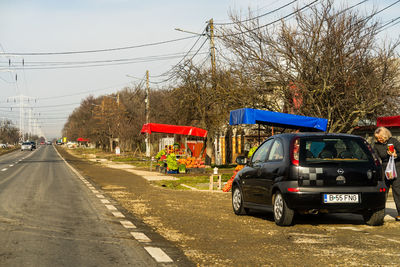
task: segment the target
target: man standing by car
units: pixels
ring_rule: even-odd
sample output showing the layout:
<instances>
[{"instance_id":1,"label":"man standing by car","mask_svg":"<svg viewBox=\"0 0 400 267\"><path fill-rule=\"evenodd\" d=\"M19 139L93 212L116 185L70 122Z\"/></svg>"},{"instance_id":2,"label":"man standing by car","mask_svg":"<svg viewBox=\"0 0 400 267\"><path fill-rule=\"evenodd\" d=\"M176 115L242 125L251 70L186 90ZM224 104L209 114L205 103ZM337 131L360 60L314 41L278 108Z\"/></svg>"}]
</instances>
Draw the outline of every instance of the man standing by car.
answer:
<instances>
[{"instance_id":1,"label":"man standing by car","mask_svg":"<svg viewBox=\"0 0 400 267\"><path fill-rule=\"evenodd\" d=\"M389 160L390 156L394 156L396 169L400 171L399 165L400 167L400 159L397 154L398 150L400 153L400 142L396 138L392 137L391 131L384 127L380 127L375 130L374 136L376 141L374 147L375 150L381 159L382 161L383 169L385 170ZM400 177L396 177L392 179L385 178L386 185L389 189L392 185L392 191L394 200L398 214L399 215L395 217L396 221L400 221ZM394 146L394 150L391 151L388 147L389 145ZM399 172L397 171L398 176Z\"/></svg>"}]
</instances>

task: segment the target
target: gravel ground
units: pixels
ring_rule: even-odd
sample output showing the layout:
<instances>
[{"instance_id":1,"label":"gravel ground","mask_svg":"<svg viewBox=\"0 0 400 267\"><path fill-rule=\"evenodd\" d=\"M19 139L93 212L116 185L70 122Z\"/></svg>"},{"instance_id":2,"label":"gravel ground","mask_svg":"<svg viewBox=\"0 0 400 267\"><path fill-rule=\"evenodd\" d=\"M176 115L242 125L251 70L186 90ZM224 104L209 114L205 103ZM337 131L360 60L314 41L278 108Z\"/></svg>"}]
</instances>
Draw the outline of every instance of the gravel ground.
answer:
<instances>
[{"instance_id":1,"label":"gravel ground","mask_svg":"<svg viewBox=\"0 0 400 267\"><path fill-rule=\"evenodd\" d=\"M200 191L172 190L155 186L140 176L121 170L108 168L76 157L59 148L62 155L87 178L96 183L105 193L116 201L127 211L180 248L191 261L202 266L304 266L349 265L357 266L364 265L395 266L400 264L400 224L393 221L386 222L384 226L372 227L364 225L361 216L349 214L309 216L299 216L295 218L295 225L290 227L276 227L271 213L263 214L255 213L248 216L236 216L231 209L231 193L216 193Z\"/></svg>"}]
</instances>

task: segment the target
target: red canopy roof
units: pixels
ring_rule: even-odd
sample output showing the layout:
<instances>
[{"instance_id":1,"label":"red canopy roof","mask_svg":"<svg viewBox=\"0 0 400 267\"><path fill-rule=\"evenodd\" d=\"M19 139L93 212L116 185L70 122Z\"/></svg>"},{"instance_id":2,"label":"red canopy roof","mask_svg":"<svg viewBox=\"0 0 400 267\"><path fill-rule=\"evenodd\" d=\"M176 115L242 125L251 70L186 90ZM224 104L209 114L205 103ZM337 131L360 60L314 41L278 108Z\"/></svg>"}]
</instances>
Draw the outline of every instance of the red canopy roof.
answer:
<instances>
[{"instance_id":1,"label":"red canopy roof","mask_svg":"<svg viewBox=\"0 0 400 267\"><path fill-rule=\"evenodd\" d=\"M82 142L90 142L90 139L88 138L84 138L81 137L77 138L77 141Z\"/></svg>"},{"instance_id":2,"label":"red canopy roof","mask_svg":"<svg viewBox=\"0 0 400 267\"><path fill-rule=\"evenodd\" d=\"M400 127L400 116L389 116L387 117L378 117L377 120L377 126L379 127L383 126L384 127Z\"/></svg>"},{"instance_id":3,"label":"red canopy roof","mask_svg":"<svg viewBox=\"0 0 400 267\"><path fill-rule=\"evenodd\" d=\"M189 126L185 126L169 125L165 124L147 123L149 124L144 124L142 128L141 133L147 133L151 134L152 132L165 133L175 134L186 135L205 137L207 136L207 131L203 129Z\"/></svg>"}]
</instances>

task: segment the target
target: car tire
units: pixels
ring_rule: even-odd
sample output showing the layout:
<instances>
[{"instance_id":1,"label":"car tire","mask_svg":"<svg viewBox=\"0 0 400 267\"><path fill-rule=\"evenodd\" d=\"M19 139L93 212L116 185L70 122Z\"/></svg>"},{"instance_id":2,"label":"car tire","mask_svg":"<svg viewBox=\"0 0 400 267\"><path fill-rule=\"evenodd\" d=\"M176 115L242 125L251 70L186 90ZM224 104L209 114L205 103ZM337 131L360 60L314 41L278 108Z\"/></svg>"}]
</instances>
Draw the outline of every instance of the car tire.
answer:
<instances>
[{"instance_id":1,"label":"car tire","mask_svg":"<svg viewBox=\"0 0 400 267\"><path fill-rule=\"evenodd\" d=\"M378 226L383 224L384 222L385 213L385 209L381 209L381 210L372 211L368 211L364 212L363 216L365 224L372 226Z\"/></svg>"},{"instance_id":2,"label":"car tire","mask_svg":"<svg viewBox=\"0 0 400 267\"><path fill-rule=\"evenodd\" d=\"M232 204L233 210L236 215L245 215L248 213L248 209L243 207L243 197L242 190L237 186L236 185L233 189L232 194Z\"/></svg>"},{"instance_id":3,"label":"car tire","mask_svg":"<svg viewBox=\"0 0 400 267\"><path fill-rule=\"evenodd\" d=\"M281 193L279 191L277 192L276 192L273 198L273 210L274 220L277 225L282 226L288 226L292 224L294 215L294 211L288 207Z\"/></svg>"}]
</instances>

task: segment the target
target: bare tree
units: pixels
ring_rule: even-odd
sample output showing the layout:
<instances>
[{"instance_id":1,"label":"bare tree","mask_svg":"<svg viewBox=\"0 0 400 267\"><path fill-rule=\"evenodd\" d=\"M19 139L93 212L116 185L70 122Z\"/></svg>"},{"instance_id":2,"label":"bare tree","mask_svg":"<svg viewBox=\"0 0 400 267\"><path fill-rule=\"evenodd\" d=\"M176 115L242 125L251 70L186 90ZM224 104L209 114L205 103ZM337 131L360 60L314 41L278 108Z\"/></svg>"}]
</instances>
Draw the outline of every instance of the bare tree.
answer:
<instances>
[{"instance_id":1,"label":"bare tree","mask_svg":"<svg viewBox=\"0 0 400 267\"><path fill-rule=\"evenodd\" d=\"M0 142L3 143L11 144L15 144L18 142L19 138L19 129L11 123L13 122L9 120L6 120L2 122L0 126Z\"/></svg>"},{"instance_id":2,"label":"bare tree","mask_svg":"<svg viewBox=\"0 0 400 267\"><path fill-rule=\"evenodd\" d=\"M239 70L246 69L254 81L260 75L263 81L271 82L260 86L265 90L260 94L268 94L266 104L271 110L288 112L310 116L328 118L328 132L351 132L360 120L376 117L390 111L391 116L399 111L386 108L394 105L394 101L399 99L399 84L395 81L400 72L395 52L399 42L380 44L378 40L380 24L374 20L374 13L364 16L348 8L335 9L331 0L302 12L296 12L294 21L281 21L279 25L272 28L263 27L258 19L241 21L238 15L231 15L235 24L234 28L226 28L221 36L226 47L236 56L232 66Z\"/></svg>"}]
</instances>

